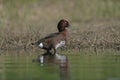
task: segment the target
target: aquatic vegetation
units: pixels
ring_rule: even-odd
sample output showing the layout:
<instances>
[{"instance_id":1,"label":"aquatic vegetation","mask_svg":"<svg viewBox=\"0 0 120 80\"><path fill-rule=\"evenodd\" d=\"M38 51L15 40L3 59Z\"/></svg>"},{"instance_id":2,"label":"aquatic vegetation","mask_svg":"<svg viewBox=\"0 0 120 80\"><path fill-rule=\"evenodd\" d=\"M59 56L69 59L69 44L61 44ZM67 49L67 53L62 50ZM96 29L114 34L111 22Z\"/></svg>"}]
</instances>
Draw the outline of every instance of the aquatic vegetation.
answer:
<instances>
[{"instance_id":1,"label":"aquatic vegetation","mask_svg":"<svg viewBox=\"0 0 120 80\"><path fill-rule=\"evenodd\" d=\"M71 35L68 42L66 49L75 49L79 50L89 48L89 49L93 48L96 53L98 49L103 49L101 50L112 48L110 49L120 50L120 22L119 17L120 19L120 4L119 6L120 1L118 0L68 0L50 0L52 1L46 0L16 0L3 0L1 1L0 2L0 49L20 49L18 48L26 49L31 48L36 49L30 44L33 42L46 35L47 35L48 31L48 29L50 33L56 31L56 26L57 26L56 22L62 18L65 18L71 21L73 27L70 29Z\"/></svg>"}]
</instances>

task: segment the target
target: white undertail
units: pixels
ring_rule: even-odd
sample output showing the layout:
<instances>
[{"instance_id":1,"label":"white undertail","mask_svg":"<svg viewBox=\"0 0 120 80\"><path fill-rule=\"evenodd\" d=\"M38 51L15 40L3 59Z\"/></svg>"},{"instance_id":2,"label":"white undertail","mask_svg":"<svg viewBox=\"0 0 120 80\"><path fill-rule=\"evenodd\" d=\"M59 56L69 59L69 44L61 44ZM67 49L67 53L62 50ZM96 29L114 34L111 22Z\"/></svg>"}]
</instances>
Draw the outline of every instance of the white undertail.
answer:
<instances>
[{"instance_id":1,"label":"white undertail","mask_svg":"<svg viewBox=\"0 0 120 80\"><path fill-rule=\"evenodd\" d=\"M38 46L41 48L43 48L43 43L40 43Z\"/></svg>"}]
</instances>

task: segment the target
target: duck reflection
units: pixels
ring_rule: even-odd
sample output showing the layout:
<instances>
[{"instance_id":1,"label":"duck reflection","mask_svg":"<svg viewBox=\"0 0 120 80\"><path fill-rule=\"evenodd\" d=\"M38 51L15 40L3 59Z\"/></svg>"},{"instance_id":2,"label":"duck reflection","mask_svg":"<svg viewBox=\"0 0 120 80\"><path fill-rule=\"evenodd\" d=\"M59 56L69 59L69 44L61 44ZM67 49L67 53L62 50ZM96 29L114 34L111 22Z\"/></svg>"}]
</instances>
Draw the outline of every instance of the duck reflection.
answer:
<instances>
[{"instance_id":1,"label":"duck reflection","mask_svg":"<svg viewBox=\"0 0 120 80\"><path fill-rule=\"evenodd\" d=\"M70 80L70 76L69 67L69 62L67 56L62 54L56 54L54 55L50 53L48 54L49 53L45 53L43 54L38 56L37 59L33 60L41 63L41 66L44 66L45 63L50 63L57 64L59 66L60 72L60 80Z\"/></svg>"}]
</instances>

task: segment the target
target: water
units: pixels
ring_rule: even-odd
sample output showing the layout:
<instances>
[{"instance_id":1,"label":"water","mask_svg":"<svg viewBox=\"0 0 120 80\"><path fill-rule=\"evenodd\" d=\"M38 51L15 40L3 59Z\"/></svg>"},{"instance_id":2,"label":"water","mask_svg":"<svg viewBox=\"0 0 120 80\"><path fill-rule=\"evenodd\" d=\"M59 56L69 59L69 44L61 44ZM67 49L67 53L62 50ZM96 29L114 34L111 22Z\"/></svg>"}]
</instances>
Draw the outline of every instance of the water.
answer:
<instances>
[{"instance_id":1,"label":"water","mask_svg":"<svg viewBox=\"0 0 120 80\"><path fill-rule=\"evenodd\" d=\"M57 56L49 55L42 55L38 54L41 52L23 51L12 51L10 52L1 52L0 59L0 80L120 80L120 56L118 55L98 55L92 54L94 55L71 54L67 54L67 56L63 55L55 55ZM43 56L44 57L42 63L41 60L41 56Z\"/></svg>"}]
</instances>

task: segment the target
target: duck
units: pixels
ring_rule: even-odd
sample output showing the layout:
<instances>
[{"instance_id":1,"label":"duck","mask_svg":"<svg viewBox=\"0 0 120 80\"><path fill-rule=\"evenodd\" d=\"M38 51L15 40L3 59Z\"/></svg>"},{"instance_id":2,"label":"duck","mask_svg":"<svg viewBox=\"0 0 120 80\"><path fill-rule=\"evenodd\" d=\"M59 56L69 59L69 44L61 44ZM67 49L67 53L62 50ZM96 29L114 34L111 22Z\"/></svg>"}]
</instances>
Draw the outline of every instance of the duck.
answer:
<instances>
[{"instance_id":1,"label":"duck","mask_svg":"<svg viewBox=\"0 0 120 80\"><path fill-rule=\"evenodd\" d=\"M43 38L42 38L39 40L31 44L33 45L37 45L38 47L47 51L47 53L52 53L50 51L53 49L54 50L53 54L55 55L57 53L57 49L61 47L65 46L65 45L67 41L67 39L69 35L68 29L70 26L69 22L67 20L63 19L62 19L58 22L57 26L58 32L52 33L48 35Z\"/></svg>"}]
</instances>

